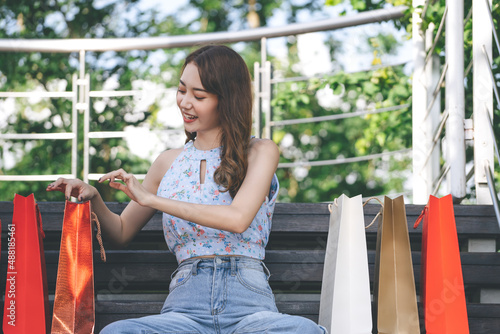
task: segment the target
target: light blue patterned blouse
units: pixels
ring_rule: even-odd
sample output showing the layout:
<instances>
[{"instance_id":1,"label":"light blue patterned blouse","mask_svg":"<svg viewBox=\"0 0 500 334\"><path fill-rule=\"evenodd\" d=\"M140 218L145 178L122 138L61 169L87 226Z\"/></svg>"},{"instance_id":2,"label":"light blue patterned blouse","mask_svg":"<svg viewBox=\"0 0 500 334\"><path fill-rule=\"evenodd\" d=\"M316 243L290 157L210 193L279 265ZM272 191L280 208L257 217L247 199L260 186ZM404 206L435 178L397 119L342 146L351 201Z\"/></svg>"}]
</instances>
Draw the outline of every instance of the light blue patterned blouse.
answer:
<instances>
[{"instance_id":1,"label":"light blue patterned blouse","mask_svg":"<svg viewBox=\"0 0 500 334\"><path fill-rule=\"evenodd\" d=\"M263 260L271 228L271 222L279 187L278 178L274 174L269 193L249 227L246 231L240 234L206 227L163 213L163 228L166 241L169 248L176 256L178 263L188 258L205 255L241 255ZM189 141L164 176L159 186L157 194L161 197L192 203L215 205L229 205L233 200L228 192L222 192L223 188L215 183L213 176L220 163L220 148L204 151L196 149L192 141ZM202 160L206 160L206 169L205 182L200 184L200 165Z\"/></svg>"}]
</instances>

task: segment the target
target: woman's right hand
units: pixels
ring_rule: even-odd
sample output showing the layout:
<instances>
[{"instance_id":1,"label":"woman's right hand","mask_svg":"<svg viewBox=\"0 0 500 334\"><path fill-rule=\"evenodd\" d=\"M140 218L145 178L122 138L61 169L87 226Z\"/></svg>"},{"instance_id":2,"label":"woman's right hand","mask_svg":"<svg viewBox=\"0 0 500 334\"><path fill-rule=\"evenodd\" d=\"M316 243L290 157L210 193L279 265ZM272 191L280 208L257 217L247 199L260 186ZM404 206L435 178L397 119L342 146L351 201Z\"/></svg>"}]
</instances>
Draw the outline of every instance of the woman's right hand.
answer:
<instances>
[{"instance_id":1,"label":"woman's right hand","mask_svg":"<svg viewBox=\"0 0 500 334\"><path fill-rule=\"evenodd\" d=\"M96 196L97 192L96 188L78 179L70 179L60 178L47 186L46 191L59 191L65 194L65 198L70 201L70 197L75 197L81 202L90 200Z\"/></svg>"}]
</instances>

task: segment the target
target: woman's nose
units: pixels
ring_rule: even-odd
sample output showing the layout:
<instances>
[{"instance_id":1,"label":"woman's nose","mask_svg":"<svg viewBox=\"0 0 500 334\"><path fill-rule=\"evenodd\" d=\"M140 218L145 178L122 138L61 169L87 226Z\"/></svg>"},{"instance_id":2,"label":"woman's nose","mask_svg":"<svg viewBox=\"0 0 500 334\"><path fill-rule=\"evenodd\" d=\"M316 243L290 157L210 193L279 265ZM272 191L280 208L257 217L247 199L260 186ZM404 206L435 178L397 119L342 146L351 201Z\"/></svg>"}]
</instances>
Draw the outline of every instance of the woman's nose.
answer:
<instances>
[{"instance_id":1,"label":"woman's nose","mask_svg":"<svg viewBox=\"0 0 500 334\"><path fill-rule=\"evenodd\" d=\"M190 95L186 93L180 97L179 106L180 107L185 109L189 109L192 107L192 103L190 97L188 96Z\"/></svg>"}]
</instances>

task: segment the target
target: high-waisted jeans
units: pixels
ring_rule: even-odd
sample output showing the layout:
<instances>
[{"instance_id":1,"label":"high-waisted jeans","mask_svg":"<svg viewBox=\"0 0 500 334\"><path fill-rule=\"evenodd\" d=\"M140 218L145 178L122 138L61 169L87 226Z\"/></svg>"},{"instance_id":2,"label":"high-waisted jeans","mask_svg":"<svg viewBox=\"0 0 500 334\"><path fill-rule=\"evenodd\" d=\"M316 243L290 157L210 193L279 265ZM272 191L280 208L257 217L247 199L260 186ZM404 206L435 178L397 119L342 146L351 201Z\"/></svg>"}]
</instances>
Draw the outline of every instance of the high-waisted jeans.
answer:
<instances>
[{"instance_id":1,"label":"high-waisted jeans","mask_svg":"<svg viewBox=\"0 0 500 334\"><path fill-rule=\"evenodd\" d=\"M325 329L306 318L278 313L276 306L274 296L268 283L269 272L262 261L246 257L214 257L216 258L189 259L182 262L173 274L169 289L169 293L160 314L140 318L117 321L105 327L100 333L105 334L129 333L140 334L231 334L252 333L323 334L328 333Z\"/></svg>"}]
</instances>

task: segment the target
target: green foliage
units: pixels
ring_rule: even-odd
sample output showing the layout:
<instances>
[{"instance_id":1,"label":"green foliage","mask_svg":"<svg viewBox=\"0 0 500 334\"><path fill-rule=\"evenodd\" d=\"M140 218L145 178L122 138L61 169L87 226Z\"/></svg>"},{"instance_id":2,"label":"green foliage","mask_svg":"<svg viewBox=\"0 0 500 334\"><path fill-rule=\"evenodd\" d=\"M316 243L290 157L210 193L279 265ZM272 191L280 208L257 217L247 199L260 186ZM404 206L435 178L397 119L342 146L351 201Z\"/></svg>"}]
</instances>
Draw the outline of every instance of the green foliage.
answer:
<instances>
[{"instance_id":1,"label":"green foliage","mask_svg":"<svg viewBox=\"0 0 500 334\"><path fill-rule=\"evenodd\" d=\"M354 157L404 149L411 146L411 106L397 111L371 114L365 116L313 123L287 125L274 129L273 138L280 146L282 153L281 162L297 162L320 161ZM272 105L276 120L284 120L332 115L345 115L360 110L371 110L407 104L410 100L411 86L408 77L403 74L401 67L386 67L371 71L347 74L342 72L328 77L301 82L280 84L275 93ZM318 201L330 201L344 193L351 196L359 194L369 196L403 191L410 160L406 156L393 158L327 166L283 168L278 170L278 176L282 185L281 201L301 202Z\"/></svg>"},{"instance_id":2,"label":"green foliage","mask_svg":"<svg viewBox=\"0 0 500 334\"><path fill-rule=\"evenodd\" d=\"M246 1L239 0L225 1L189 1L179 12L198 12L190 22L180 21L180 15L174 14L166 17L154 9L145 11L138 9L139 0L112 0L103 2L92 0L57 0L53 1L31 0L2 0L0 4L0 38L17 38L36 39L132 37L191 34L195 33L245 29L249 27L249 11L254 11L263 27L277 8L288 8L286 20L292 23L301 11L313 11L322 9L322 2L311 0L296 4L289 0L272 1L268 0L258 1L252 9ZM152 52L146 51L112 52L86 52L86 72L90 74L91 90L102 90L107 81L116 82L120 90L132 89L132 81L139 79L160 83L168 87L177 84L178 74L183 58L190 50L164 49L164 62L154 67L149 60ZM69 91L73 90L72 75L79 72L79 54L47 53L19 53L1 53L0 70L0 91ZM1 141L0 146L0 174L69 174L71 147L69 141L24 141ZM39 133L71 131L71 102L65 99L31 99L17 98L6 125L1 129L2 133ZM103 103L102 110L91 109L90 131L120 131L129 125L138 126L145 124L154 129L160 126L155 122L159 107L155 102L137 115L132 98L93 99L91 104L98 100ZM93 173L102 173L121 167L134 173L145 173L149 165L148 161L132 155L123 139L92 139L90 168ZM60 194L45 193L46 182L1 182L0 187L0 200L11 200L15 193L33 192L38 200L60 200ZM239 50L251 69L254 62L260 59L259 43L247 43ZM106 201L122 201L127 199L119 192L111 192L109 188L97 185ZM82 176L83 139L81 126L78 130L78 177ZM4 159L8 154L17 156L15 168L9 168ZM83 124L83 115L78 114L79 124Z\"/></svg>"},{"instance_id":3,"label":"green foliage","mask_svg":"<svg viewBox=\"0 0 500 334\"><path fill-rule=\"evenodd\" d=\"M108 1L106 5L98 7L94 1L85 0L75 1L20 1L0 1L0 37L33 39L48 38L80 38L135 37L140 36L150 29L142 24L154 14L150 12L138 12L137 22L119 18L135 8L138 0L116 1ZM79 71L79 54L45 53L35 52L31 53L3 53L0 70L0 91L69 91L73 89L72 76ZM2 133L38 133L71 132L71 102L66 99L46 98L42 99L28 98L18 98ZM0 159L0 174L32 174L70 174L71 158L71 143L65 140L52 140L50 141L19 141L2 143L2 158L7 153L17 152L20 157L14 169L8 169ZM125 52L117 53L97 53L87 52L86 57L86 68L90 75L91 89L96 90L101 89L106 79L115 78L122 89L131 89L131 80L148 75L149 69L146 65L138 69L133 67L131 60L146 62L148 52L138 53ZM101 130L121 130L128 125L140 125L148 115L140 119L128 121L125 116L131 112L132 106L129 98L109 99L102 117L92 117L91 131ZM110 170L117 168L116 161L120 161L131 170L146 172L146 161L130 155L123 140L111 139L106 144L126 151L113 160L105 157L110 153L91 156L91 169ZM0 186L0 200L12 200L14 193L33 192L38 200L56 200L58 194L45 193L46 182L3 182ZM79 137L78 156L82 157L83 147L82 128L79 128ZM121 199L104 190L103 197L107 200L116 200ZM83 115L79 114L79 124L83 124ZM97 146L106 153L106 145ZM77 169L81 171L81 158ZM114 61L109 61L111 55ZM94 110L90 113L95 116Z\"/></svg>"}]
</instances>

